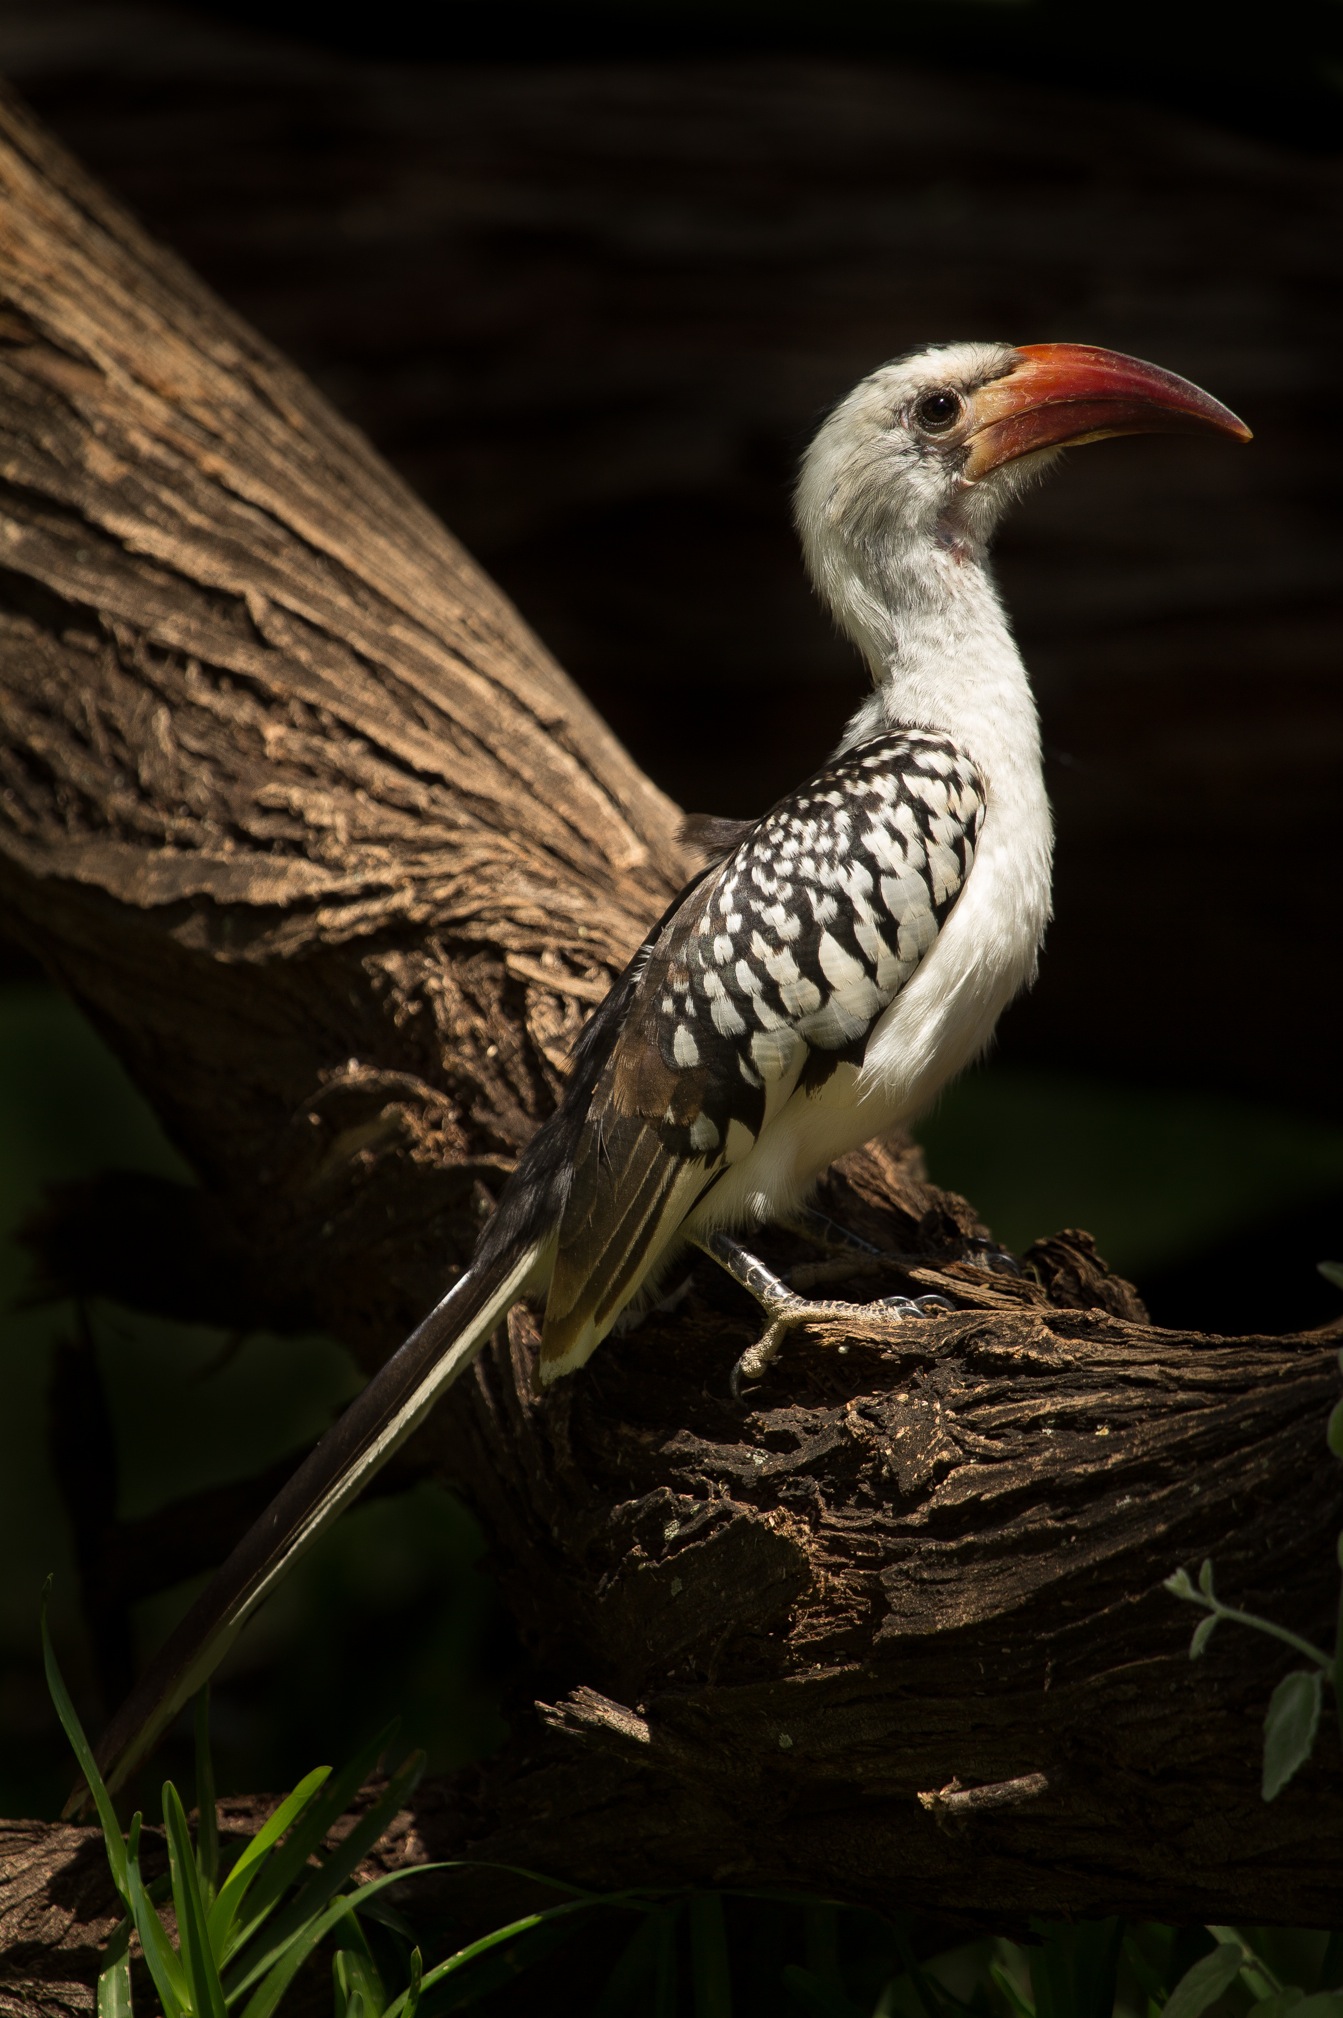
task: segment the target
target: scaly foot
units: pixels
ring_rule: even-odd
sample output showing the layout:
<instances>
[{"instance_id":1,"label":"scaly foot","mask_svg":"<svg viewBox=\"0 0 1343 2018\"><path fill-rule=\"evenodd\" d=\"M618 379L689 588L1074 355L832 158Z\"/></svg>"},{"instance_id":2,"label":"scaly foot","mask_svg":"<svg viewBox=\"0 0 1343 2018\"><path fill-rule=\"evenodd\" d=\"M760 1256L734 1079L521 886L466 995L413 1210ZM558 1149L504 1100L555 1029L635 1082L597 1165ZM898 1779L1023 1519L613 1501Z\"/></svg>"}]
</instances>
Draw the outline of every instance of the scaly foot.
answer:
<instances>
[{"instance_id":1,"label":"scaly foot","mask_svg":"<svg viewBox=\"0 0 1343 2018\"><path fill-rule=\"evenodd\" d=\"M807 1322L840 1321L877 1312L902 1318L923 1317L955 1308L947 1298L936 1294L913 1298L895 1295L860 1304L849 1301L808 1299L793 1291L761 1261L724 1232L695 1237L695 1243L759 1302L771 1321L759 1340L740 1357L733 1370L730 1385L734 1399L740 1399L743 1383L759 1381L780 1350L789 1331Z\"/></svg>"}]
</instances>

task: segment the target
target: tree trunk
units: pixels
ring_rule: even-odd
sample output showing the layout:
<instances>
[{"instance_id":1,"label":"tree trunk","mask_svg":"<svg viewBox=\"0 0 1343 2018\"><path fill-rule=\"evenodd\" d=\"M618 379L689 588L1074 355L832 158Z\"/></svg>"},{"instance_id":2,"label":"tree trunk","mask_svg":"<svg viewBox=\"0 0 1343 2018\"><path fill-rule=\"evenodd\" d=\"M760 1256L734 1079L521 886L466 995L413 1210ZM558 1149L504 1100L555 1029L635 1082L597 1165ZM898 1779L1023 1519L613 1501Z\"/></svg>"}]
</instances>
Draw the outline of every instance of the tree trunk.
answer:
<instances>
[{"instance_id":1,"label":"tree trunk","mask_svg":"<svg viewBox=\"0 0 1343 2018\"><path fill-rule=\"evenodd\" d=\"M775 1259L858 1296L940 1287L959 1308L917 1325L874 1319L799 1336L743 1409L725 1383L753 1321L737 1290L702 1264L687 1296L543 1399L532 1394L526 1312L424 1434L423 1449L482 1512L505 1590L549 1697L499 1760L423 1794L390 1856L469 1855L528 1865L586 1885L785 1886L876 1907L921 1907L988 1927L1041 1911L1331 1921L1343 1872L1343 1791L1336 1740L1271 1808L1258 1794L1262 1710L1283 1650L1224 1628L1198 1668L1185 1657L1192 1618L1159 1588L1174 1566L1213 1554L1226 1591L1318 1636L1329 1628L1341 1483L1322 1446L1339 1334L1229 1340L1157 1331L1081 1234L1040 1244L1020 1277L989 1271L973 1212L922 1182L916 1151L898 1144L853 1158L826 1182L824 1209L881 1251L867 1256L772 1236ZM0 108L4 280L0 876L7 923L90 1012L204 1179L204 1195L122 1214L104 1193L46 1251L78 1256L85 1286L204 1318L319 1320L374 1364L464 1259L494 1189L557 1090L579 1024L679 877L674 815L478 570L313 392L117 211L10 102ZM82 2010L109 1899L87 1831L14 1823L0 1853L1 2010ZM496 1877L453 1885L455 1925L502 1911Z\"/></svg>"},{"instance_id":2,"label":"tree trunk","mask_svg":"<svg viewBox=\"0 0 1343 2018\"><path fill-rule=\"evenodd\" d=\"M282 1258L286 1296L382 1349L470 1249L483 1199L554 1098L569 1041L678 881L673 812L467 556L311 389L125 218L11 104L3 113L4 352L0 364L4 469L3 827L0 889L10 926L74 994L130 1069L263 1268Z\"/></svg>"}]
</instances>

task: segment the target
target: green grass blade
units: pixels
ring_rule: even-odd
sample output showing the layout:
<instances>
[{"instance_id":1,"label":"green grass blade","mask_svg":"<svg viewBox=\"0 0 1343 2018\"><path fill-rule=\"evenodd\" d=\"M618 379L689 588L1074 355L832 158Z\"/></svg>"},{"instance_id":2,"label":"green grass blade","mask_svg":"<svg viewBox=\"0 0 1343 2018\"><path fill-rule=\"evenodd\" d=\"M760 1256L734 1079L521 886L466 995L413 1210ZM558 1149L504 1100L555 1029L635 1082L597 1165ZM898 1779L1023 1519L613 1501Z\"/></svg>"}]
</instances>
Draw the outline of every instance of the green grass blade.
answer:
<instances>
[{"instance_id":1,"label":"green grass blade","mask_svg":"<svg viewBox=\"0 0 1343 2018\"><path fill-rule=\"evenodd\" d=\"M418 1946L414 1946L410 1956L410 1982L402 1998L403 2018L415 2018L422 1992L423 1964L421 1952Z\"/></svg>"},{"instance_id":2,"label":"green grass blade","mask_svg":"<svg viewBox=\"0 0 1343 2018\"><path fill-rule=\"evenodd\" d=\"M148 1968L163 2009L163 2018L192 2018L189 1989L179 1959L173 1949L157 1912L146 1894L139 1867L139 1849L141 1818L138 1812L133 1819L126 1857L126 1872L130 1911Z\"/></svg>"},{"instance_id":3,"label":"green grass blade","mask_svg":"<svg viewBox=\"0 0 1343 2018\"><path fill-rule=\"evenodd\" d=\"M473 1961L469 1967L440 1985L431 1994L434 2018L461 2011L506 2011L524 2005L542 1985L549 1994L549 2008L556 2011L565 2003L562 1996L557 1999L554 1992L568 1981L563 1963L551 1958L580 1944L581 1930L577 1919L539 1927ZM648 2018L644 2007L639 2007L636 2018ZM590 2018L586 2005L581 2018Z\"/></svg>"},{"instance_id":4,"label":"green grass blade","mask_svg":"<svg viewBox=\"0 0 1343 2018\"><path fill-rule=\"evenodd\" d=\"M526 1915L477 1939L423 1975L419 1991L426 1992L475 1959L537 1928L591 1908L595 1904L628 1904L643 1898L635 1893L607 1894L600 1899L582 1898ZM407 2018L409 1991L403 1993L387 2007L385 2018ZM417 1873L435 1866L415 1867ZM249 2009L244 2018L253 2018ZM436 1868L454 1868L450 1864Z\"/></svg>"},{"instance_id":5,"label":"green grass blade","mask_svg":"<svg viewBox=\"0 0 1343 2018\"><path fill-rule=\"evenodd\" d=\"M113 1932L104 1951L96 1991L96 2018L133 2018L132 1994L130 1973L129 1940L133 1923L125 1918Z\"/></svg>"},{"instance_id":6,"label":"green grass blade","mask_svg":"<svg viewBox=\"0 0 1343 2018\"><path fill-rule=\"evenodd\" d=\"M690 1934L692 1993L695 2018L731 2018L732 2000L725 1925L721 1894L712 1892L695 1893L689 1900L688 1913Z\"/></svg>"},{"instance_id":7,"label":"green grass blade","mask_svg":"<svg viewBox=\"0 0 1343 2018\"><path fill-rule=\"evenodd\" d=\"M385 1831L424 1771L424 1754L415 1754L389 1782L382 1795L273 1919L254 1949L243 1949L227 1987L228 2001L234 2001L272 1965L282 1950L342 1887Z\"/></svg>"},{"instance_id":8,"label":"green grass blade","mask_svg":"<svg viewBox=\"0 0 1343 2018\"><path fill-rule=\"evenodd\" d=\"M194 2018L226 2018L222 1987L209 1940L206 1909L199 1886L195 1856L182 1803L172 1782L163 1784L163 1806L174 1901L177 1916L180 1958L190 1989Z\"/></svg>"},{"instance_id":9,"label":"green grass blade","mask_svg":"<svg viewBox=\"0 0 1343 2018\"><path fill-rule=\"evenodd\" d=\"M299 1881L312 1856L317 1853L330 1830L342 1816L392 1740L399 1725L394 1719L334 1774L324 1768L324 1788L291 1829L284 1845L273 1854L251 1888L246 1919L242 1919L229 1945L229 1956L235 1956L252 1938L289 1889Z\"/></svg>"},{"instance_id":10,"label":"green grass blade","mask_svg":"<svg viewBox=\"0 0 1343 2018\"><path fill-rule=\"evenodd\" d=\"M1030 1922L1039 1943L1028 1952L1032 1993L1039 2018L1111 2018L1115 2003L1117 1971L1124 1925L1116 1916L1105 1920L1064 1923Z\"/></svg>"},{"instance_id":11,"label":"green grass blade","mask_svg":"<svg viewBox=\"0 0 1343 2018\"><path fill-rule=\"evenodd\" d=\"M209 1735L210 1692L208 1682L197 1694L194 1719L196 1796L198 1815L196 1865L202 1896L207 1909L212 1905L218 1890L219 1851L216 1795Z\"/></svg>"},{"instance_id":12,"label":"green grass blade","mask_svg":"<svg viewBox=\"0 0 1343 2018\"><path fill-rule=\"evenodd\" d=\"M341 1966L344 1960L345 1951L340 1951L333 1959L333 1987L336 2018L373 2018L360 1987L348 1985Z\"/></svg>"},{"instance_id":13,"label":"green grass blade","mask_svg":"<svg viewBox=\"0 0 1343 2018\"><path fill-rule=\"evenodd\" d=\"M370 1897L409 1874L403 1871L385 1874L337 1900L308 1924L287 1945L244 2008L243 2018L270 2018L298 1971L335 1926L364 1899ZM404 2004L404 1993L389 2009L388 2018ZM232 2001L243 1992L239 1989L228 1993L228 2002ZM440 1867L426 1865L415 1867L418 1873Z\"/></svg>"},{"instance_id":14,"label":"green grass blade","mask_svg":"<svg viewBox=\"0 0 1343 2018\"><path fill-rule=\"evenodd\" d=\"M645 1911L638 1927L620 1952L590 2018L626 2018L630 2012L648 2012L651 2008L650 1990L656 1982L661 1959L664 1930L660 1923L666 1916L665 1908Z\"/></svg>"},{"instance_id":15,"label":"green grass blade","mask_svg":"<svg viewBox=\"0 0 1343 2018\"><path fill-rule=\"evenodd\" d=\"M350 1994L358 1994L365 2009L366 2018L383 2018L388 1995L379 1970L361 1917L352 1910L347 1915L346 1936L351 1945L337 1951L344 1959L344 1970ZM375 1912L377 1902L369 1901L367 1910Z\"/></svg>"},{"instance_id":16,"label":"green grass blade","mask_svg":"<svg viewBox=\"0 0 1343 2018\"><path fill-rule=\"evenodd\" d=\"M1122 1951L1125 1960L1143 1994L1159 2008L1165 2003L1166 1987L1162 1975L1151 1966L1134 1931L1125 1934Z\"/></svg>"},{"instance_id":17,"label":"green grass blade","mask_svg":"<svg viewBox=\"0 0 1343 2018\"><path fill-rule=\"evenodd\" d=\"M94 1799L102 1830L114 1885L123 1904L129 1909L126 1847L112 1803L61 1674L50 1638L47 1614L52 1578L48 1577L42 1594L40 1618L41 1641L47 1686L61 1723Z\"/></svg>"},{"instance_id":18,"label":"green grass blade","mask_svg":"<svg viewBox=\"0 0 1343 2018\"><path fill-rule=\"evenodd\" d=\"M679 1975L678 1932L682 1909L678 1906L666 1910L660 1915L659 1946L655 1985L656 2003L653 2018L676 2018L679 2002Z\"/></svg>"},{"instance_id":19,"label":"green grass blade","mask_svg":"<svg viewBox=\"0 0 1343 2018\"><path fill-rule=\"evenodd\" d=\"M970 2007L925 1972L916 1960L907 1935L897 1927L895 1945L904 1971L918 1999L926 2018L947 2018L948 2013L960 2013L970 2011Z\"/></svg>"},{"instance_id":20,"label":"green grass blade","mask_svg":"<svg viewBox=\"0 0 1343 2018\"><path fill-rule=\"evenodd\" d=\"M384 1874L337 1900L295 1932L258 1984L256 1971L265 1964L248 1961L248 1973L240 1982L225 1984L225 2001L230 2008L255 1984L253 1995L242 2011L242 2018L270 2018L294 1975L345 1913L357 1910L397 1881L437 1870L494 1868L533 1878L538 1875L516 1867L469 1859L431 1862ZM412 1983L416 1998L476 1958L541 1925L599 1905L646 1906L645 1894L637 1891L599 1894L585 1893L558 1906L539 1910L479 1938L423 1975L417 1985ZM411 1988L388 2004L384 2018L409 2018ZM400 1791L391 1785L383 1799L394 1813L393 1796ZM570 1892L575 1889L555 1879L542 1880ZM365 1852L361 1849L354 1859L355 1864Z\"/></svg>"},{"instance_id":21,"label":"green grass blade","mask_svg":"<svg viewBox=\"0 0 1343 2018\"><path fill-rule=\"evenodd\" d=\"M780 1974L780 1982L790 1995L799 2011L808 2014L808 2018L867 2018L869 2007L863 2011L845 1995L832 1978L796 1964L786 1964Z\"/></svg>"},{"instance_id":22,"label":"green grass blade","mask_svg":"<svg viewBox=\"0 0 1343 2018\"><path fill-rule=\"evenodd\" d=\"M1343 1931L1334 1931L1330 1936L1320 1966L1318 1981L1314 1988L1335 1990L1343 1980Z\"/></svg>"},{"instance_id":23,"label":"green grass blade","mask_svg":"<svg viewBox=\"0 0 1343 2018\"><path fill-rule=\"evenodd\" d=\"M234 1864L211 1909L208 1923L212 1952L222 1960L233 1944L232 1929L248 1891L260 1873L262 1862L279 1838L309 1804L330 1774L330 1767L319 1767L304 1777L242 1851Z\"/></svg>"},{"instance_id":24,"label":"green grass blade","mask_svg":"<svg viewBox=\"0 0 1343 2018\"><path fill-rule=\"evenodd\" d=\"M369 1953L358 1948L338 1950L333 1958L333 1981L337 1999L337 2010L343 2009L346 2018L383 2018L386 2000L385 1988ZM356 1916L350 1913L351 1931L362 1940L362 1935Z\"/></svg>"},{"instance_id":25,"label":"green grass blade","mask_svg":"<svg viewBox=\"0 0 1343 2018\"><path fill-rule=\"evenodd\" d=\"M1036 2018L1034 2004L1027 2001L1016 1982L1001 1963L994 1961L989 1966L989 1975L1011 2013L1013 2018Z\"/></svg>"}]
</instances>

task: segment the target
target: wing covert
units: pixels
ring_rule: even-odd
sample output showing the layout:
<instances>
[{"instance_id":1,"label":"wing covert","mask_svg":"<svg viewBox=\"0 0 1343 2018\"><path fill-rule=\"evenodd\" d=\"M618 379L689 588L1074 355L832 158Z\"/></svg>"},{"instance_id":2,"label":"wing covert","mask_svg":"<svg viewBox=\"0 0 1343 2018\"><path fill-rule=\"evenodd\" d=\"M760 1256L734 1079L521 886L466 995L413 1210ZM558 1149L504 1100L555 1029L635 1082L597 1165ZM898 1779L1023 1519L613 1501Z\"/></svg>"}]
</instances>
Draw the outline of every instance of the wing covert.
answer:
<instances>
[{"instance_id":1,"label":"wing covert","mask_svg":"<svg viewBox=\"0 0 1343 2018\"><path fill-rule=\"evenodd\" d=\"M759 820L717 868L692 886L651 945L622 1024L595 1087L576 1152L546 1316L542 1367L551 1374L581 1362L597 1343L690 1210L725 1168L744 1157L799 1085L815 1092L841 1062L860 1063L872 1028L925 957L969 876L986 805L986 789L974 764L948 736L909 727L888 732L838 757Z\"/></svg>"}]
</instances>

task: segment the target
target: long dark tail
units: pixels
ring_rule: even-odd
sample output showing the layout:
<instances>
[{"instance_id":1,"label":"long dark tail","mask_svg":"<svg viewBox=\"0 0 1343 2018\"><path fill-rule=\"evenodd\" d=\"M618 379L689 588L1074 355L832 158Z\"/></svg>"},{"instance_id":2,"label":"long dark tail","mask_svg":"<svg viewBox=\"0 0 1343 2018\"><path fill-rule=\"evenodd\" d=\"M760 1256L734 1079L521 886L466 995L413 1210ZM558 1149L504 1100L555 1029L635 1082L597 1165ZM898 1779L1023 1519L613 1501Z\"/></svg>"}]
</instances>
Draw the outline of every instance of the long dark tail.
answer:
<instances>
[{"instance_id":1,"label":"long dark tail","mask_svg":"<svg viewBox=\"0 0 1343 2018\"><path fill-rule=\"evenodd\" d=\"M507 1310L541 1270L546 1243L541 1241L474 1263L372 1379L313 1450L233 1550L109 1724L98 1748L98 1764L114 1790L159 1738L184 1702L207 1680L250 1613L289 1566L335 1518L415 1428L442 1392L466 1370ZM78 1811L86 1797L82 1788L72 1797L66 1813Z\"/></svg>"}]
</instances>

